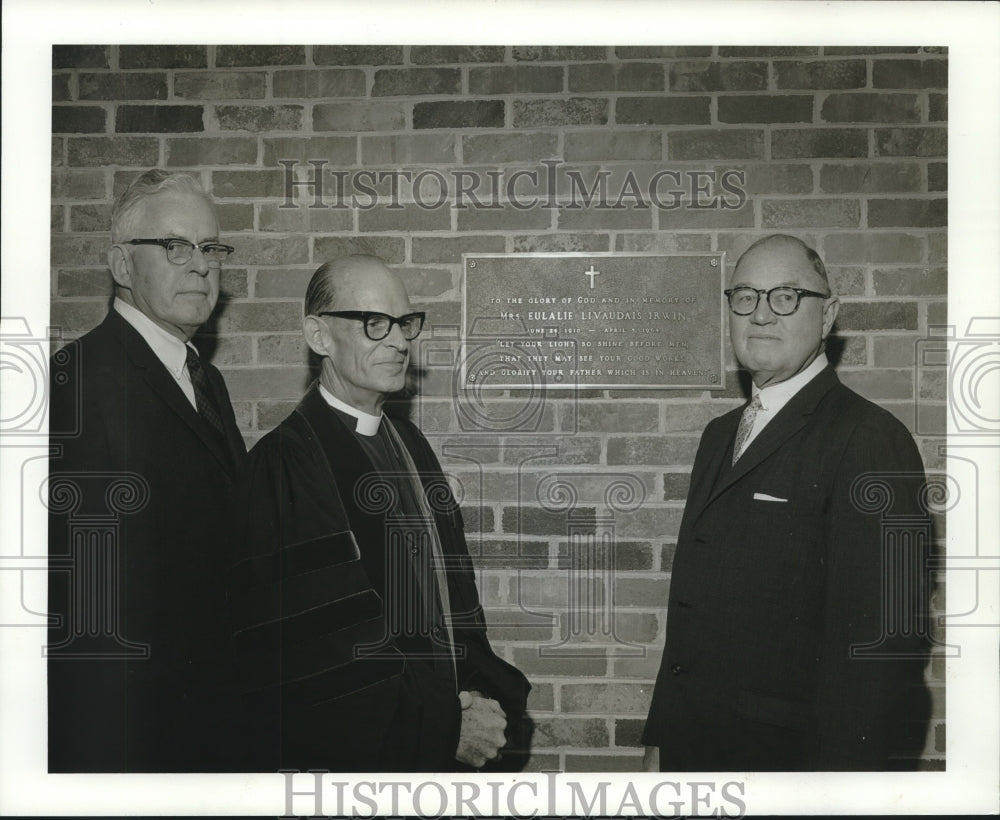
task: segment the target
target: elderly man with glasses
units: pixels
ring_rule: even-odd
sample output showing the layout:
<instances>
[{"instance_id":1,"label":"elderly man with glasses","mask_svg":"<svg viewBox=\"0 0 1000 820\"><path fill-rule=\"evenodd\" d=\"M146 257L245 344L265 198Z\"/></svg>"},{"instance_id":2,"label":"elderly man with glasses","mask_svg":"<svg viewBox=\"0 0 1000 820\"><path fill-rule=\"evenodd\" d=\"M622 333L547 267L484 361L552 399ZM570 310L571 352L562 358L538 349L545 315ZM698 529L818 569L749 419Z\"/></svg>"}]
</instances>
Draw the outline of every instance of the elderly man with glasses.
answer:
<instances>
[{"instance_id":1,"label":"elderly man with glasses","mask_svg":"<svg viewBox=\"0 0 1000 820\"><path fill-rule=\"evenodd\" d=\"M425 313L413 312L402 280L374 256L351 256L321 265L306 291L303 330L307 344L320 361L320 376L290 416L254 447L240 494L239 512L243 549L233 569L234 656L245 722L245 768L391 772L450 771L481 767L499 758L525 708L529 685L522 674L497 656L490 647L457 501L427 440L412 423L383 413L384 400L404 388L412 343L422 329Z\"/></svg>"},{"instance_id":2,"label":"elderly man with glasses","mask_svg":"<svg viewBox=\"0 0 1000 820\"><path fill-rule=\"evenodd\" d=\"M736 357L752 378L751 402L709 423L697 452L671 572L664 653L644 733L648 769L667 771L874 770L912 766L923 747L928 707L922 677L928 634L926 592L930 526L922 501L924 475L920 456L909 432L895 417L842 385L826 358L825 345L839 309L820 256L796 238L776 234L754 243L737 262L728 291L730 334Z\"/></svg>"},{"instance_id":3,"label":"elderly man with glasses","mask_svg":"<svg viewBox=\"0 0 1000 820\"><path fill-rule=\"evenodd\" d=\"M51 368L50 425L53 449L50 462L48 703L49 769L53 772L121 772L208 771L227 768L227 698L225 690L225 570L227 565L231 494L246 452L223 379L190 341L217 306L221 266L234 248L220 242L214 205L192 177L153 169L137 177L113 205L108 263L114 286L114 302L103 323L56 353Z\"/></svg>"}]
</instances>

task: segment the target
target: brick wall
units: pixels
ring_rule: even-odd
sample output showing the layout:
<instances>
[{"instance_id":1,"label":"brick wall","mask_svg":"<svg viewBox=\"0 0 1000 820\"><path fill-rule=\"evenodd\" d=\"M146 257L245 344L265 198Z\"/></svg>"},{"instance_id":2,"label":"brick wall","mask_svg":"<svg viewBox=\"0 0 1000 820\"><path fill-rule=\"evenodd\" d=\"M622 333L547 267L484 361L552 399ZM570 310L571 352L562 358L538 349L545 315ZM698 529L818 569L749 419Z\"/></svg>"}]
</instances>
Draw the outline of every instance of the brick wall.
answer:
<instances>
[{"instance_id":1,"label":"brick wall","mask_svg":"<svg viewBox=\"0 0 1000 820\"><path fill-rule=\"evenodd\" d=\"M216 199L225 240L238 248L224 274L221 306L198 340L226 377L241 426L250 444L284 418L311 378L298 320L305 283L319 262L348 251L376 252L404 272L414 303L431 314L426 339L456 340L462 252L596 251L727 252L729 265L752 240L772 232L794 232L820 250L843 302L831 349L844 382L891 411L914 431L929 470L942 471L946 384L941 370L915 367L915 343L946 322L947 60L944 48L743 47L257 46L57 46L53 49L51 323L65 340L86 331L104 317L112 287L104 265L111 199L138 172L154 165L195 174ZM467 523L494 642L534 680L532 769L634 771L640 763L639 737L662 647L671 559L697 441L706 421L738 405L743 392L733 371L724 391L583 391L577 395L501 392L488 406L505 418L530 401L540 405L534 430L499 434L467 424L454 397L450 370L428 366L417 373L418 395L407 404L463 490ZM735 207L700 207L695 193L678 208L563 209L394 207L386 182L374 207L335 207L335 171L356 187L358 171L507 173L536 168L557 161L560 187L575 172L589 182L603 168L614 191L630 172L643 181L664 168L684 174L742 172L746 199ZM944 660L937 658L928 675L935 710L922 766L944 766ZM614 536L613 568L581 574L576 540L598 534ZM300 185L286 208L286 174L307 183L321 166L326 207L312 208L317 189ZM617 482L628 482L634 503L608 504ZM564 504L564 485L572 485L576 501Z\"/></svg>"}]
</instances>

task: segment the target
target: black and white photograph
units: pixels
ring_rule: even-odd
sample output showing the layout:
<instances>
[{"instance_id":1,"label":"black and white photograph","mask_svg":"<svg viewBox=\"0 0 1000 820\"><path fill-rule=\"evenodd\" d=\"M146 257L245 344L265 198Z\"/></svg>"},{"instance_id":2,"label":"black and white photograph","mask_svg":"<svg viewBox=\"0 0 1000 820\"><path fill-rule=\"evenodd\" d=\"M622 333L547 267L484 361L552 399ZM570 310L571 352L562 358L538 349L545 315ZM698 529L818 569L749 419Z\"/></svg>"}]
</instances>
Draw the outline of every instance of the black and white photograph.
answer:
<instances>
[{"instance_id":1,"label":"black and white photograph","mask_svg":"<svg viewBox=\"0 0 1000 820\"><path fill-rule=\"evenodd\" d=\"M1000 473L1000 173L1000 8L973 2L531 3L262 3L14 3L3 7L3 307L0 334L0 815L701 816L1000 813L997 477Z\"/></svg>"}]
</instances>

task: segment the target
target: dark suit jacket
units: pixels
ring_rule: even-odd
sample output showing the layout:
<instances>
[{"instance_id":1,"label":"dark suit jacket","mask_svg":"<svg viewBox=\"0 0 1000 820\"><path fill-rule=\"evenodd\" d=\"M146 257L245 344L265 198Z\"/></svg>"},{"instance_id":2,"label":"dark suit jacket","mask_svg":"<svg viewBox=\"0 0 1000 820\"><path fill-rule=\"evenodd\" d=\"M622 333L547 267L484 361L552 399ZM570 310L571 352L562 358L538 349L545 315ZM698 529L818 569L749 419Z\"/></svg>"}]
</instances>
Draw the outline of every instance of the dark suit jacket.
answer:
<instances>
[{"instance_id":1,"label":"dark suit jacket","mask_svg":"<svg viewBox=\"0 0 1000 820\"><path fill-rule=\"evenodd\" d=\"M907 741L922 743L927 699L921 681L926 635L926 562L930 531L919 497L923 481L923 466L910 434L893 416L843 386L829 366L792 398L731 467L732 447L743 407L714 420L706 427L697 454L671 572L665 650L644 735L645 744L660 746L662 770L816 770L883 769ZM881 488L862 490L854 483L867 473L881 473ZM875 646L852 658L851 647L866 644ZM900 527L908 540L896 541ZM767 501L761 494L787 501Z\"/></svg>"},{"instance_id":2,"label":"dark suit jacket","mask_svg":"<svg viewBox=\"0 0 1000 820\"><path fill-rule=\"evenodd\" d=\"M416 467L436 524L446 565L457 658L457 682L448 664L435 663L432 634L414 629L424 605L416 565L426 559L426 546L409 545L394 527L385 485L380 485L371 460L314 386L292 414L253 448L239 494L237 532L244 532L232 577L237 677L245 685L246 767L261 770L320 768L337 771L453 771L462 767L454 760L462 717L455 688L478 690L499 701L513 726L524 712L530 687L523 674L494 654L488 640L459 508L430 445L415 426L401 419L393 422Z\"/></svg>"},{"instance_id":3,"label":"dark suit jacket","mask_svg":"<svg viewBox=\"0 0 1000 820\"><path fill-rule=\"evenodd\" d=\"M205 365L226 427L226 442L205 423L139 333L112 309L101 325L53 355L51 372L50 550L48 682L50 771L195 771L225 768L224 700L221 691L225 636L224 575L229 507L234 478L245 452L222 376L212 365Z\"/></svg>"}]
</instances>

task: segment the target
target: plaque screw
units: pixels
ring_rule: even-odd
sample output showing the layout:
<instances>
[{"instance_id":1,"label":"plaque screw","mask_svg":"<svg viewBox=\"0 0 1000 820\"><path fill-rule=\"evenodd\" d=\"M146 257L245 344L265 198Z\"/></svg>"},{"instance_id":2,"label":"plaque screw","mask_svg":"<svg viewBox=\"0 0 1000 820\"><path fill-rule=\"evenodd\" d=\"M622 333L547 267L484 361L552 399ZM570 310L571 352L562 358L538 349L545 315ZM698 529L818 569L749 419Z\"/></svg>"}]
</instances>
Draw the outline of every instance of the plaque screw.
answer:
<instances>
[{"instance_id":1,"label":"plaque screw","mask_svg":"<svg viewBox=\"0 0 1000 820\"><path fill-rule=\"evenodd\" d=\"M475 268L476 266L476 262L473 260L472 259L469 263L469 267L471 268Z\"/></svg>"},{"instance_id":2,"label":"plaque screw","mask_svg":"<svg viewBox=\"0 0 1000 820\"><path fill-rule=\"evenodd\" d=\"M713 258L712 260L711 258L711 266L716 267L718 266L718 260L717 258Z\"/></svg>"}]
</instances>

